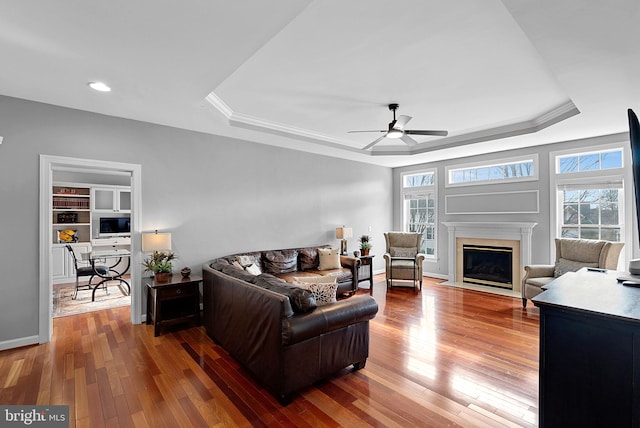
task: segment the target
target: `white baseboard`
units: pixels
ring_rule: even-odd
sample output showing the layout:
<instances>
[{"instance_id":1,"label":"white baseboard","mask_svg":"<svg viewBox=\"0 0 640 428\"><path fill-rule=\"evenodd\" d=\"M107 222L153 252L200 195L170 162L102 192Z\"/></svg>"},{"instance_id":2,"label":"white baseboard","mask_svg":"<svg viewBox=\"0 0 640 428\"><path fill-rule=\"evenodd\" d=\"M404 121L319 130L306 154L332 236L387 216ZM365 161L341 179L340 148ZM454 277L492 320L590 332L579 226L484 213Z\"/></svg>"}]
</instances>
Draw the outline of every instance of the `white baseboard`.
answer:
<instances>
[{"instance_id":1,"label":"white baseboard","mask_svg":"<svg viewBox=\"0 0 640 428\"><path fill-rule=\"evenodd\" d=\"M35 336L30 336L26 337L9 340L0 342L0 351L5 350L12 349L24 346L33 345L39 343L39 339L38 335L33 335Z\"/></svg>"},{"instance_id":2,"label":"white baseboard","mask_svg":"<svg viewBox=\"0 0 640 428\"><path fill-rule=\"evenodd\" d=\"M447 280L448 279L448 275L435 273L428 272L424 272L423 270L423 276L425 276L439 279L443 279Z\"/></svg>"}]
</instances>

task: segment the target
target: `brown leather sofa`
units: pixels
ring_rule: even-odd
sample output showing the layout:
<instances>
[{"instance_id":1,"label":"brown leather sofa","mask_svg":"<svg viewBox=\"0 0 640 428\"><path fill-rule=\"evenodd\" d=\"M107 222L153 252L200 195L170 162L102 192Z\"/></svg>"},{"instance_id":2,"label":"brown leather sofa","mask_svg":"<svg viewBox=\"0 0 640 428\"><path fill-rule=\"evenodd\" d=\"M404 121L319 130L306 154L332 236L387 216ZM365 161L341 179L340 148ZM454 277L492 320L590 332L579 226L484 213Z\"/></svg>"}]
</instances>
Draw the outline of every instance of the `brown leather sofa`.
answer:
<instances>
[{"instance_id":1,"label":"brown leather sofa","mask_svg":"<svg viewBox=\"0 0 640 428\"><path fill-rule=\"evenodd\" d=\"M352 295L357 291L358 279L358 273L361 262L359 258L347 256L340 256L341 267L327 270L319 270L318 248L331 248L330 244L290 249L269 250L241 253L220 257L230 263L238 262L244 269L248 266L256 267L258 273L268 273L276 276L288 282L293 282L294 277L315 276L319 275L324 276L328 275L336 276L338 285L337 294L341 295L345 294Z\"/></svg>"},{"instance_id":2,"label":"brown leather sofa","mask_svg":"<svg viewBox=\"0 0 640 428\"><path fill-rule=\"evenodd\" d=\"M269 273L252 274L229 263L228 256L206 263L203 267L203 321L208 335L238 361L251 375L283 404L288 404L296 391L339 371L350 365L356 370L364 367L369 352L369 320L374 318L378 310L376 301L369 295L354 296L321 306L315 307L315 300L308 297L310 292L293 286Z\"/></svg>"}]
</instances>

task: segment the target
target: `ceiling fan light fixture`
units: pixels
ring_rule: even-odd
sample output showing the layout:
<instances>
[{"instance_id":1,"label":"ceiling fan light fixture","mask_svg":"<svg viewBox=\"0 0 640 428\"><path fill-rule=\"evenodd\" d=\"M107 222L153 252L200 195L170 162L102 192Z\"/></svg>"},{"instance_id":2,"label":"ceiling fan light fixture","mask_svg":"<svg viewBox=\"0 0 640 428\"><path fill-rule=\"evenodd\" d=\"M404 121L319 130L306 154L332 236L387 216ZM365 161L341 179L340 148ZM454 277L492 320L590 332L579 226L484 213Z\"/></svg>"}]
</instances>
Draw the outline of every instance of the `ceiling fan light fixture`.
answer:
<instances>
[{"instance_id":1,"label":"ceiling fan light fixture","mask_svg":"<svg viewBox=\"0 0 640 428\"><path fill-rule=\"evenodd\" d=\"M400 130L396 129L392 129L390 130L389 130L386 136L387 138L391 138L395 139L400 138L403 136L404 132Z\"/></svg>"}]
</instances>

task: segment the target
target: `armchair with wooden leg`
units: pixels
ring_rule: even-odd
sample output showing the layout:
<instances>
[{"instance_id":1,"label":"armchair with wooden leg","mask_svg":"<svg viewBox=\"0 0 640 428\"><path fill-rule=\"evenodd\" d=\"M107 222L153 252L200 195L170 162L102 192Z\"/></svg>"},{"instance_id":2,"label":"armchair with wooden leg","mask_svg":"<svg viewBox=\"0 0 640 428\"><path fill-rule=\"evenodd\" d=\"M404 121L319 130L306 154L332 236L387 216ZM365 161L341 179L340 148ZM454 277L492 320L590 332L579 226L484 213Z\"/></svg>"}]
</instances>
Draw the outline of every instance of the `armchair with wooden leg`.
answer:
<instances>
[{"instance_id":1,"label":"armchair with wooden leg","mask_svg":"<svg viewBox=\"0 0 640 428\"><path fill-rule=\"evenodd\" d=\"M386 243L386 251L383 256L385 260L386 270L386 278L387 288L393 288L397 281L411 281L414 288L419 284L420 290L422 289L422 267L425 255L420 252L422 237L422 233L402 232L388 232L384 234Z\"/></svg>"}]
</instances>

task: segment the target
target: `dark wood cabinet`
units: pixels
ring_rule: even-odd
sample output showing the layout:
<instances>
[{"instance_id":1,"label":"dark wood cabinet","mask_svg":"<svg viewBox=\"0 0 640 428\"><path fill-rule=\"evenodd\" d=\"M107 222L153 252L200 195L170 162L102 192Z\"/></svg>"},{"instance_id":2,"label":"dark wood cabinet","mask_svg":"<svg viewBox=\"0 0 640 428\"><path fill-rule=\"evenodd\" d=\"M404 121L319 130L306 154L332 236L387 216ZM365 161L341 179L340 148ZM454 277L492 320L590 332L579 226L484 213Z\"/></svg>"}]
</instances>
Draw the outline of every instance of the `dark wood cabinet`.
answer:
<instances>
[{"instance_id":1,"label":"dark wood cabinet","mask_svg":"<svg viewBox=\"0 0 640 428\"><path fill-rule=\"evenodd\" d=\"M578 272L566 274L546 286L546 291L533 299L534 304L540 308L539 426L544 427L594 427L611 426L640 427L640 289L623 286L617 280L620 273L612 272L602 273L583 270Z\"/></svg>"},{"instance_id":2,"label":"dark wood cabinet","mask_svg":"<svg viewBox=\"0 0 640 428\"><path fill-rule=\"evenodd\" d=\"M157 283L153 278L145 278L147 289L147 313L146 324L154 324L154 335L158 336L162 327L174 324L190 322L195 322L198 326L200 323L200 300L199 285L202 281L202 277L194 275L184 279L181 275L172 275L168 282Z\"/></svg>"}]
</instances>

